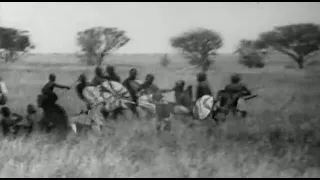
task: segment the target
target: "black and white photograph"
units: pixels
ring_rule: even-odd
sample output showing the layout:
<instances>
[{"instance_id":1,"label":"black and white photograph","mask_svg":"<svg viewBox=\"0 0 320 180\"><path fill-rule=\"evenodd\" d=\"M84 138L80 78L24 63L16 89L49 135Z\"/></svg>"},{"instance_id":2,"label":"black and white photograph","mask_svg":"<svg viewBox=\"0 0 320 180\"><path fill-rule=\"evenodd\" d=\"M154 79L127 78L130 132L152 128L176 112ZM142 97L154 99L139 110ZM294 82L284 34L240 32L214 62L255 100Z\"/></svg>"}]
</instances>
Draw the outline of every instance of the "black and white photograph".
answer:
<instances>
[{"instance_id":1,"label":"black and white photograph","mask_svg":"<svg viewBox=\"0 0 320 180\"><path fill-rule=\"evenodd\" d=\"M0 178L316 178L320 176L320 2L0 2Z\"/></svg>"}]
</instances>

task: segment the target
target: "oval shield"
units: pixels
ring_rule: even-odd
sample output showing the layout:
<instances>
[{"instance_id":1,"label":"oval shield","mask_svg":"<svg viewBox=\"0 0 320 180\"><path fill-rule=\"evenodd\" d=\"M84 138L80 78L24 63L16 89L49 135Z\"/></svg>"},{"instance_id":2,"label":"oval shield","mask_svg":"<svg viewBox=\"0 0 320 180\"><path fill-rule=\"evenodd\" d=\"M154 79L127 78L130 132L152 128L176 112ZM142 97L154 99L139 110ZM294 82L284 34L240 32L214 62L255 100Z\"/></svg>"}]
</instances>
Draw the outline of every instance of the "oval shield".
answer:
<instances>
[{"instance_id":1,"label":"oval shield","mask_svg":"<svg viewBox=\"0 0 320 180\"><path fill-rule=\"evenodd\" d=\"M208 117L208 116L211 112L213 107L214 102L214 98L213 97L208 95L205 95L203 96L197 100L195 105L193 109L193 113L195 117L201 120L202 120Z\"/></svg>"}]
</instances>

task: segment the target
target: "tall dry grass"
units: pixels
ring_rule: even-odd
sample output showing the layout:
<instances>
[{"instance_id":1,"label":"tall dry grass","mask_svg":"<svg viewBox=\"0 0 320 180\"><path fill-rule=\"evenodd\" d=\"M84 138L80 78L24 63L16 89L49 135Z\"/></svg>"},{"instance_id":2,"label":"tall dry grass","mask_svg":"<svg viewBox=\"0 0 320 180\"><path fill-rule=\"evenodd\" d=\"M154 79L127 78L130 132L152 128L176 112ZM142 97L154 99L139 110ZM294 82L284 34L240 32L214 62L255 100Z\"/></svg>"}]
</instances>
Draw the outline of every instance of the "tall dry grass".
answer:
<instances>
[{"instance_id":1,"label":"tall dry grass","mask_svg":"<svg viewBox=\"0 0 320 180\"><path fill-rule=\"evenodd\" d=\"M181 116L173 118L173 127L170 133L165 132L157 136L155 130L154 119L125 121L120 118L116 121L109 120L116 130L105 129L102 137L97 137L90 132L83 132L77 136L70 133L66 141L56 143L51 136L36 132L30 137L20 136L16 139L0 137L0 154L0 177L178 177L320 177L319 166L320 159L318 154L320 141L318 111L320 95L318 81L320 74L315 72L300 73L289 71L287 72L278 72L250 73L244 74L244 81L252 87L262 84L267 86L258 92L261 97L249 103L250 113L246 119L229 117L227 122L219 126L209 122L203 122L193 126L188 126L189 118ZM71 69L56 67L42 69L43 67L26 66L21 68L7 67L1 67L1 75L6 80L10 93L10 99L9 106L19 113L24 114L26 104L35 103L35 98L50 72L56 72L58 76L58 81L65 84L70 84L83 70L91 74L91 69ZM74 91L65 93L58 102L67 110L70 115L79 111L83 106L76 97ZM159 79L156 80L160 87L169 86L174 80L171 72L166 72L162 69L154 72ZM213 74L209 78L214 89L222 86L226 83L229 74ZM296 96L291 104L280 110L280 106L292 96ZM193 77L182 74L179 78L184 78L189 82L193 82ZM123 78L127 75L128 69L118 69ZM168 83L168 79L173 81Z\"/></svg>"}]
</instances>

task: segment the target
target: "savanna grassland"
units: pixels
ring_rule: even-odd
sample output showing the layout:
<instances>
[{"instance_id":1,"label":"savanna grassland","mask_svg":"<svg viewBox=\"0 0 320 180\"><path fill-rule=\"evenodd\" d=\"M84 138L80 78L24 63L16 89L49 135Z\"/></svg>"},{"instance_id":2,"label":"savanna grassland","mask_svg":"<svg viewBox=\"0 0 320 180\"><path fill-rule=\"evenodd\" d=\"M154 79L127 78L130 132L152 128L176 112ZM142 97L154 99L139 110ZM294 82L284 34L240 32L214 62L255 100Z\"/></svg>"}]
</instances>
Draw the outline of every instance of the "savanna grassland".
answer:
<instances>
[{"instance_id":1,"label":"savanna grassland","mask_svg":"<svg viewBox=\"0 0 320 180\"><path fill-rule=\"evenodd\" d=\"M29 138L19 137L15 140L1 137L0 144L0 177L177 177L320 177L319 167L320 163L320 130L319 114L320 90L320 71L317 65L309 66L304 70L300 70L284 68L290 61L287 57L273 56L264 69L257 69L249 70L237 64L233 56L225 55L218 58L213 69L208 72L210 82L213 90L217 90L227 84L230 73L235 72L241 73L244 81L250 87L265 86L255 91L260 97L248 102L249 116L245 119L241 119L230 116L226 123L218 126L210 122L205 122L189 127L185 122L189 117L176 117L173 122L172 132L156 136L154 120L150 119L135 119L131 121L126 121L120 118L116 121L108 120L110 125L114 126L115 130L105 128L102 137L97 137L89 132L84 132L77 136L71 133L66 141L58 143L51 141L50 137L36 132ZM1 64L0 74L6 82L9 90L9 105L14 111L24 115L27 103L34 103L41 87L47 80L48 74L53 72L57 74L57 79L59 83L71 85L80 73L85 72L92 78L94 68L77 64L76 58L71 55L33 55L22 61L12 64ZM136 67L140 72L139 76L142 80L145 74L151 72L156 76L155 82L164 89L172 86L175 81L181 78L186 80L187 84L195 84L195 70L178 71L188 66L185 62L175 56L171 57L173 63L167 68L161 67L158 62L161 56L157 55L128 55L110 57L106 62L117 64L116 69L123 79L127 76L129 68ZM60 98L58 102L65 108L70 116L80 111L84 106L73 89L67 92L57 91Z\"/></svg>"}]
</instances>

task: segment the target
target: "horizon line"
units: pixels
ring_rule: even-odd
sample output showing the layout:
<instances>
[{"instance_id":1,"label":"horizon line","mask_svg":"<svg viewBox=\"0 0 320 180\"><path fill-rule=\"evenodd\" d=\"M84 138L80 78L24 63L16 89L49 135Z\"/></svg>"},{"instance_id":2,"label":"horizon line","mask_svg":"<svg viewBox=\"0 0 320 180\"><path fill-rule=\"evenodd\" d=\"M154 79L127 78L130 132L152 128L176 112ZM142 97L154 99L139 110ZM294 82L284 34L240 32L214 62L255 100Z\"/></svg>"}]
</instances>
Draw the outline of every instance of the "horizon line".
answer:
<instances>
[{"instance_id":1,"label":"horizon line","mask_svg":"<svg viewBox=\"0 0 320 180\"><path fill-rule=\"evenodd\" d=\"M158 52L154 52L154 53L147 52L145 53L113 53L109 55L126 55L141 54L183 54L181 53L174 53ZM76 53L68 52L29 52L29 54L78 54L75 52ZM221 54L233 54L233 52L221 52L223 53L218 53L218 55Z\"/></svg>"}]
</instances>

